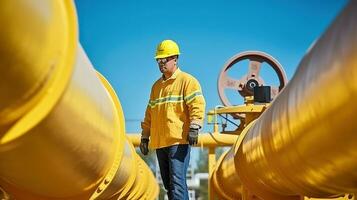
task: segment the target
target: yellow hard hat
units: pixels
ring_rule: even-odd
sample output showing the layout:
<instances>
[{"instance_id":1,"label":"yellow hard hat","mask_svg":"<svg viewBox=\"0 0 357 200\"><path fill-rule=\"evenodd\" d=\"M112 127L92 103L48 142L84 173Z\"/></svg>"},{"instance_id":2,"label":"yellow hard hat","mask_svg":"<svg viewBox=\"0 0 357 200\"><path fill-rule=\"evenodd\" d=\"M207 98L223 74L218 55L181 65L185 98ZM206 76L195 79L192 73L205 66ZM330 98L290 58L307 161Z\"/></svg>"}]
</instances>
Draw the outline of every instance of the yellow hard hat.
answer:
<instances>
[{"instance_id":1,"label":"yellow hard hat","mask_svg":"<svg viewBox=\"0 0 357 200\"><path fill-rule=\"evenodd\" d=\"M160 58L164 58L176 55L179 55L180 53L178 45L173 41L171 40L165 40L161 42L157 47L155 58L156 59Z\"/></svg>"}]
</instances>

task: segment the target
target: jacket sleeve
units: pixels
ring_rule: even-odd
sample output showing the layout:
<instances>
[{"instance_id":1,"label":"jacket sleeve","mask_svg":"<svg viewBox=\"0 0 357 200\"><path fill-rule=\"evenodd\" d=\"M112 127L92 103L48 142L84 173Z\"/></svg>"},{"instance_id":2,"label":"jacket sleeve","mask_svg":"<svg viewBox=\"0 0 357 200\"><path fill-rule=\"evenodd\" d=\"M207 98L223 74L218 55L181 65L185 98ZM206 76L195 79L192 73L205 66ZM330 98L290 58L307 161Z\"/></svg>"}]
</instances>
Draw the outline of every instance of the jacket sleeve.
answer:
<instances>
[{"instance_id":1,"label":"jacket sleeve","mask_svg":"<svg viewBox=\"0 0 357 200\"><path fill-rule=\"evenodd\" d=\"M141 123L142 132L142 136L140 137L145 138L149 138L150 136L151 119L151 110L152 96L152 92L151 90L150 98L148 104L146 108L144 120Z\"/></svg>"},{"instance_id":2,"label":"jacket sleeve","mask_svg":"<svg viewBox=\"0 0 357 200\"><path fill-rule=\"evenodd\" d=\"M190 124L193 125L198 125L201 127L203 126L203 122L205 113L205 100L202 93L201 87L199 83L195 78L191 77L187 83L184 94L184 100L188 108L189 114Z\"/></svg>"}]
</instances>

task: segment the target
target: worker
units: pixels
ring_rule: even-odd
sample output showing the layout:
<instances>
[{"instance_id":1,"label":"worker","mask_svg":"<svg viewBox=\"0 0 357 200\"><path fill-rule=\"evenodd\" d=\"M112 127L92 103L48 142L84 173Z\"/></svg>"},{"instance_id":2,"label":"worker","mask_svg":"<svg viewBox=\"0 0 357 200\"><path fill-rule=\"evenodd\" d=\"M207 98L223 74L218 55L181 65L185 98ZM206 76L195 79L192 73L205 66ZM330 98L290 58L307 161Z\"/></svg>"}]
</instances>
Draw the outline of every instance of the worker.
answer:
<instances>
[{"instance_id":1,"label":"worker","mask_svg":"<svg viewBox=\"0 0 357 200\"><path fill-rule=\"evenodd\" d=\"M162 75L152 86L149 102L145 114L145 118L141 124L142 130L140 149L143 155L148 155L149 149L155 149L160 169L162 180L169 199L179 200L188 200L188 192L186 180L187 169L189 164L191 145L197 144L199 130L202 128L205 109L205 102L199 82L191 75L180 70L178 66L178 60L180 53L178 45L173 40L163 40L157 47L155 58L157 62Z\"/></svg>"}]
</instances>

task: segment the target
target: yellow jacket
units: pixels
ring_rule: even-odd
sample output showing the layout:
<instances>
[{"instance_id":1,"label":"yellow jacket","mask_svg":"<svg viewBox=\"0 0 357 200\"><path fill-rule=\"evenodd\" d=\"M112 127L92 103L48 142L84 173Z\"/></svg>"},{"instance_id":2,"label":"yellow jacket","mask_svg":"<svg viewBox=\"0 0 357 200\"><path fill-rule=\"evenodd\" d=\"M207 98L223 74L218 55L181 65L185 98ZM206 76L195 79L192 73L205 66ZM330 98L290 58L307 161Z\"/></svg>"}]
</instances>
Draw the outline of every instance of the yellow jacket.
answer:
<instances>
[{"instance_id":1,"label":"yellow jacket","mask_svg":"<svg viewBox=\"0 0 357 200\"><path fill-rule=\"evenodd\" d=\"M162 77L153 84L152 88L150 98L145 114L144 120L141 124L142 130L142 137L150 139L149 147L155 149L165 147L177 144L187 144L186 138L189 130L190 124L196 124L202 127L205 110L205 102L199 82L192 76L178 69L177 69L169 79L165 80Z\"/></svg>"}]
</instances>

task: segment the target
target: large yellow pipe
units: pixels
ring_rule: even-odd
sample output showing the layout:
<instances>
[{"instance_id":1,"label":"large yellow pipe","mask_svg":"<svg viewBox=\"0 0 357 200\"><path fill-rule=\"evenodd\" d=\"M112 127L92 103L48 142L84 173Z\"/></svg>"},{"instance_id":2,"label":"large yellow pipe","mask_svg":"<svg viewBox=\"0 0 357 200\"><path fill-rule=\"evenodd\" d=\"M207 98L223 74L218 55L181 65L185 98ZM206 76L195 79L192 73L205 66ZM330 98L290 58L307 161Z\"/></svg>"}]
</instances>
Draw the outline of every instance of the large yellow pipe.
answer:
<instances>
[{"instance_id":1,"label":"large yellow pipe","mask_svg":"<svg viewBox=\"0 0 357 200\"><path fill-rule=\"evenodd\" d=\"M115 153L118 155L114 161L111 168L96 191L91 197L91 199L147 199L149 200L154 199L158 196L159 188L155 178L146 163L137 155L134 146L126 135L124 145L119 146L120 148L124 147L124 151L120 161L119 157L121 151ZM100 74L98 72L98 75L101 81L114 101L115 107L120 111L119 115L124 115L118 98L108 81ZM120 117L120 124L124 126L124 117ZM124 129L121 129L120 136L125 136Z\"/></svg>"},{"instance_id":2,"label":"large yellow pipe","mask_svg":"<svg viewBox=\"0 0 357 200\"><path fill-rule=\"evenodd\" d=\"M65 88L67 83L71 77L77 43L77 24L74 6L71 1L40 1L20 0L19 2L5 1L0 1L0 21L2 28L0 35L1 51L0 68L2 76L0 80L0 129L4 129L16 120L20 118L25 118L27 113L36 112L36 108L42 105L41 109L42 113L36 114L44 116L53 106L59 98ZM27 128L31 128L31 125L38 123L41 117L35 119L29 120ZM56 91L56 94L46 95L52 91Z\"/></svg>"},{"instance_id":3,"label":"large yellow pipe","mask_svg":"<svg viewBox=\"0 0 357 200\"><path fill-rule=\"evenodd\" d=\"M293 199L297 194L310 197L325 198L338 194L357 192L357 124L355 120L357 116L357 105L355 101L357 97L357 1L351 1L348 5L302 60L295 75L288 85L256 122L247 132L246 136L235 146L231 152L234 156L226 156L231 157L226 161L232 163L233 158L237 175L235 181L236 185L243 185L263 199Z\"/></svg>"},{"instance_id":4,"label":"large yellow pipe","mask_svg":"<svg viewBox=\"0 0 357 200\"><path fill-rule=\"evenodd\" d=\"M41 1L20 0L16 1L0 1L0 21L5 28L0 33L0 72L3 76L0 83L0 186L15 199L107 199L117 194L122 196L127 195L134 199L139 199L143 196L153 200L159 191L151 172L133 151L131 146L126 142L123 113L118 99L106 80L94 70L90 62L81 47L77 47L77 30L75 9L72 1ZM137 172L134 177L128 168L135 168ZM136 180L144 176L147 181L141 182ZM128 161L132 166L125 165Z\"/></svg>"}]
</instances>

